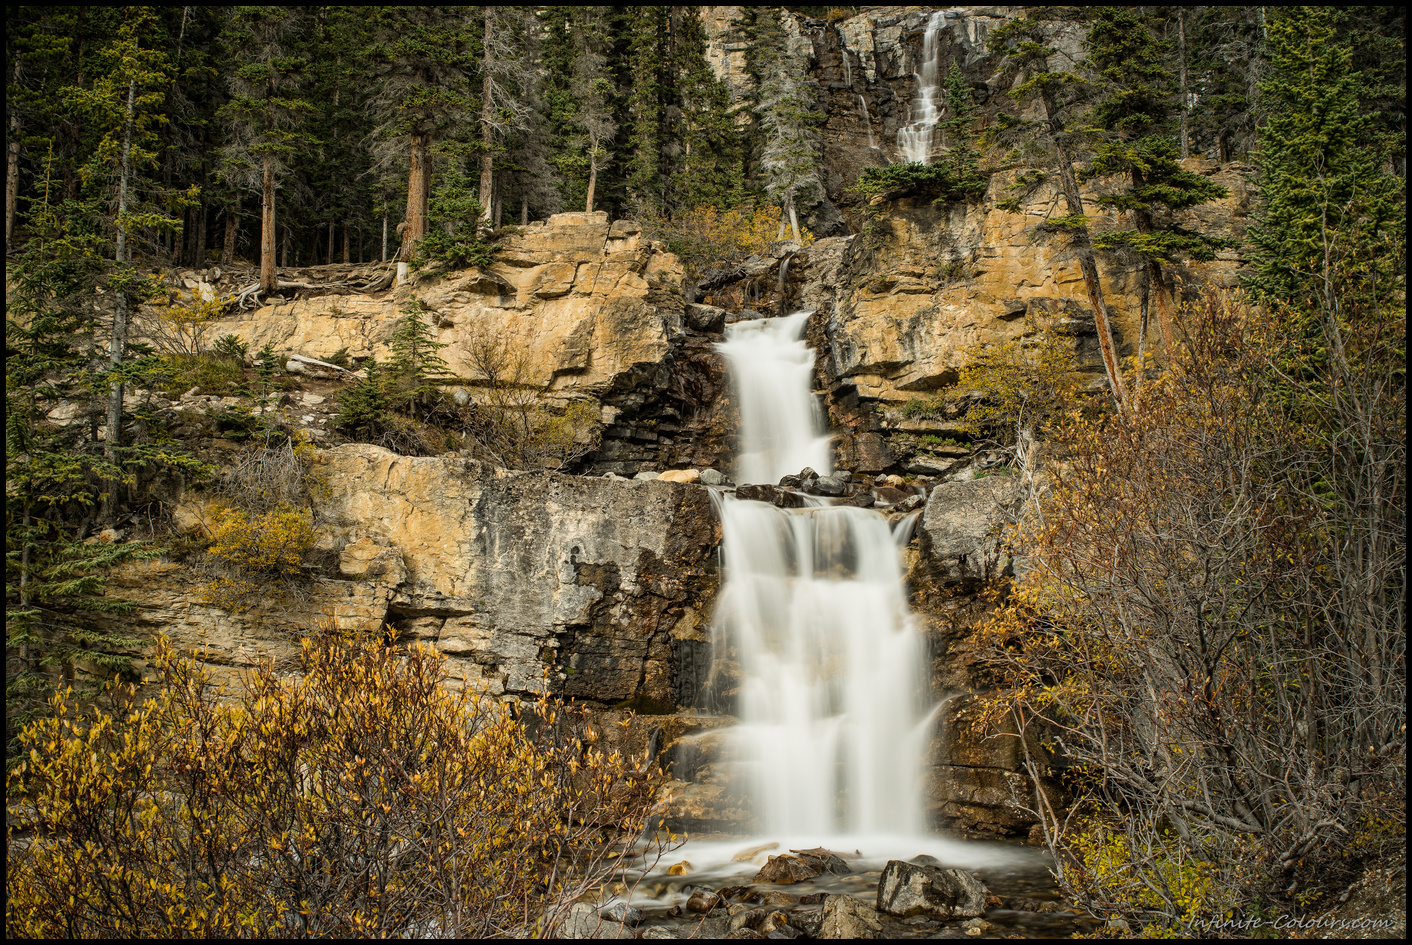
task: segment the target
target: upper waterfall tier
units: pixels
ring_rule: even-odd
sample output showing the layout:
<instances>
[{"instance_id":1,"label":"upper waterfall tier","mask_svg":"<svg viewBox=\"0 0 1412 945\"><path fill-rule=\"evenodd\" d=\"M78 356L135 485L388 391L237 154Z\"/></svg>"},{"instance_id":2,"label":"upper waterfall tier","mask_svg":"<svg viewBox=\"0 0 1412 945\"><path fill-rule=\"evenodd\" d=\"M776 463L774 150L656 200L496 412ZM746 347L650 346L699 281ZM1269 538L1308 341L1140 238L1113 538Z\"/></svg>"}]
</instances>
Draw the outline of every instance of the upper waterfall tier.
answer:
<instances>
[{"instance_id":1,"label":"upper waterfall tier","mask_svg":"<svg viewBox=\"0 0 1412 945\"><path fill-rule=\"evenodd\" d=\"M801 338L810 312L798 312L784 317L736 323L727 329L726 340L717 347L729 361L740 410L740 449L736 481L743 483L774 483L809 466L825 476L832 470L831 437L823 432L822 414L811 391L814 353Z\"/></svg>"}]
</instances>

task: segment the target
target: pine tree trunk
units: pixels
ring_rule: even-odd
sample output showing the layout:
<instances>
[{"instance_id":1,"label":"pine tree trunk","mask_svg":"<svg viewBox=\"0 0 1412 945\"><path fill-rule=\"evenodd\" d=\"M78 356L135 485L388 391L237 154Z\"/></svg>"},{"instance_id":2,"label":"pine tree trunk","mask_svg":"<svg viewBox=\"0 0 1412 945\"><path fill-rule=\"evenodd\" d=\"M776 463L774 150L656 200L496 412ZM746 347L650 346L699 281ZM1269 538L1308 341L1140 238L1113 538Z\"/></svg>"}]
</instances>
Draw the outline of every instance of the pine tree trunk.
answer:
<instances>
[{"instance_id":1,"label":"pine tree trunk","mask_svg":"<svg viewBox=\"0 0 1412 945\"><path fill-rule=\"evenodd\" d=\"M493 89L493 61L492 44L493 16L491 7L484 7L484 54L482 80L482 96L480 120L481 144L479 195L483 218L488 222L494 219L492 210L493 190L493 139L492 124L494 113L492 97Z\"/></svg>"},{"instance_id":2,"label":"pine tree trunk","mask_svg":"<svg viewBox=\"0 0 1412 945\"><path fill-rule=\"evenodd\" d=\"M135 78L129 84L120 169L115 262L120 269L128 259L126 218L131 168L131 143L135 110ZM105 458L111 463L117 463L117 451L121 444L121 421L124 386L121 380L115 380L110 391L107 420L107 438L105 444ZM120 368L125 356L128 310L127 291L119 290L114 295L113 331L110 341L110 364L115 371ZM107 482L107 497L104 505L105 519L111 527L116 525L120 482L114 477Z\"/></svg>"},{"instance_id":3,"label":"pine tree trunk","mask_svg":"<svg viewBox=\"0 0 1412 945\"><path fill-rule=\"evenodd\" d=\"M1159 326L1162 338L1165 358L1171 359L1176 352L1175 344L1174 324L1171 302L1167 294L1159 263L1155 259L1147 258L1145 263L1152 292L1156 294ZM1151 215L1143 210L1133 210L1133 216L1137 230L1143 234L1150 234L1153 230ZM1132 169L1131 176L1134 192L1139 192L1145 185L1145 181L1140 170Z\"/></svg>"},{"instance_id":4,"label":"pine tree trunk","mask_svg":"<svg viewBox=\"0 0 1412 945\"><path fill-rule=\"evenodd\" d=\"M198 220L195 243L193 250L194 254L193 268L202 268L206 266L207 243L208 235L207 231L208 225L209 205L203 200L199 208Z\"/></svg>"},{"instance_id":5,"label":"pine tree trunk","mask_svg":"<svg viewBox=\"0 0 1412 945\"><path fill-rule=\"evenodd\" d=\"M388 214L385 207L382 218L381 262L388 262Z\"/></svg>"},{"instance_id":6,"label":"pine tree trunk","mask_svg":"<svg viewBox=\"0 0 1412 945\"><path fill-rule=\"evenodd\" d=\"M521 200L520 223L521 226L526 226L528 223L528 204L527 197L522 196Z\"/></svg>"},{"instance_id":7,"label":"pine tree trunk","mask_svg":"<svg viewBox=\"0 0 1412 945\"><path fill-rule=\"evenodd\" d=\"M1121 406L1126 398L1120 368L1118 363L1109 315L1105 302L1093 252L1087 231L1072 234L1071 245L1078 257L1087 292L1094 310L1097 332L1105 369L1115 401ZM1082 215L1084 211L1082 199L1074 172L1072 156L1063 144L1062 130L1050 95L1046 92L1041 97L1046 113L1047 123L1057 152L1061 189L1070 215Z\"/></svg>"},{"instance_id":8,"label":"pine tree trunk","mask_svg":"<svg viewBox=\"0 0 1412 945\"><path fill-rule=\"evenodd\" d=\"M596 179L598 167L598 160L596 154L590 156L590 175L588 183L585 210L587 212L592 212L594 202L596 186Z\"/></svg>"},{"instance_id":9,"label":"pine tree trunk","mask_svg":"<svg viewBox=\"0 0 1412 945\"><path fill-rule=\"evenodd\" d=\"M20 148L20 126L17 108L11 111L9 140L7 149L6 202L6 253L10 253L17 210L18 171ZM16 53L13 70L13 84L18 89L22 74L20 54Z\"/></svg>"},{"instance_id":10,"label":"pine tree trunk","mask_svg":"<svg viewBox=\"0 0 1412 945\"><path fill-rule=\"evenodd\" d=\"M407 212L399 261L410 262L414 255L418 243L425 234L427 205L426 200L427 178L426 155L426 141L424 136L412 134L410 138L410 166L408 188Z\"/></svg>"},{"instance_id":11,"label":"pine tree trunk","mask_svg":"<svg viewBox=\"0 0 1412 945\"><path fill-rule=\"evenodd\" d=\"M342 249L342 260L344 264L349 264L350 260L350 222L346 220L344 225Z\"/></svg>"},{"instance_id":12,"label":"pine tree trunk","mask_svg":"<svg viewBox=\"0 0 1412 945\"><path fill-rule=\"evenodd\" d=\"M277 293L278 287L276 269L276 232L274 170L273 157L267 157L263 163L262 210L260 272L260 288L262 293L268 296Z\"/></svg>"},{"instance_id":13,"label":"pine tree trunk","mask_svg":"<svg viewBox=\"0 0 1412 945\"><path fill-rule=\"evenodd\" d=\"M789 204L789 217L792 235L796 243L802 242L795 203L791 197Z\"/></svg>"},{"instance_id":14,"label":"pine tree trunk","mask_svg":"<svg viewBox=\"0 0 1412 945\"><path fill-rule=\"evenodd\" d=\"M328 225L328 244L327 263L330 265L334 264L335 244L335 223L331 220Z\"/></svg>"},{"instance_id":15,"label":"pine tree trunk","mask_svg":"<svg viewBox=\"0 0 1412 945\"><path fill-rule=\"evenodd\" d=\"M1187 65L1187 54L1184 15L1184 8L1177 6L1178 28L1178 60L1180 105L1179 109L1180 125L1180 156L1184 160L1190 157L1190 151L1188 114Z\"/></svg>"},{"instance_id":16,"label":"pine tree trunk","mask_svg":"<svg viewBox=\"0 0 1412 945\"><path fill-rule=\"evenodd\" d=\"M220 264L224 266L229 266L233 264L235 249L235 243L237 235L237 208L234 204L225 209L225 227Z\"/></svg>"}]
</instances>

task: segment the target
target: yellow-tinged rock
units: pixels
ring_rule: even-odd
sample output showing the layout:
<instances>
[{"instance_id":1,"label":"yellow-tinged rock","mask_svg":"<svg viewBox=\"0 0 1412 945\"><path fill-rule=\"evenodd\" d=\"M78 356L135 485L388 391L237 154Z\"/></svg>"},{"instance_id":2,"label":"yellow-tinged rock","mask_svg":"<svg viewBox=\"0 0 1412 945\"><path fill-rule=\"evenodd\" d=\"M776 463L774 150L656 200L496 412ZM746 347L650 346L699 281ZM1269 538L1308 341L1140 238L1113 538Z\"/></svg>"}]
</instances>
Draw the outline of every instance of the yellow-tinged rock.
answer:
<instances>
[{"instance_id":1,"label":"yellow-tinged rock","mask_svg":"<svg viewBox=\"0 0 1412 945\"><path fill-rule=\"evenodd\" d=\"M683 470L669 470L659 475L658 479L662 481L682 483L692 483L700 481L700 471L695 468Z\"/></svg>"}]
</instances>

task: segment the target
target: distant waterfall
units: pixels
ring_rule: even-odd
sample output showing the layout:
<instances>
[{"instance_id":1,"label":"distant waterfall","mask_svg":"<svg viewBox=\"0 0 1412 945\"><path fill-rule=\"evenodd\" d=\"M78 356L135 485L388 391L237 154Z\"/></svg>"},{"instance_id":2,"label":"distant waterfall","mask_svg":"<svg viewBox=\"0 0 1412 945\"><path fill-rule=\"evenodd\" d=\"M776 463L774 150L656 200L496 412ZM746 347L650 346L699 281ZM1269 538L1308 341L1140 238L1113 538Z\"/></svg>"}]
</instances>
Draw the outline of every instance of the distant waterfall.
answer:
<instances>
[{"instance_id":1,"label":"distant waterfall","mask_svg":"<svg viewBox=\"0 0 1412 945\"><path fill-rule=\"evenodd\" d=\"M862 94L858 94L858 98L865 127L867 132L869 148L874 151L878 150L873 133L871 122L866 102Z\"/></svg>"},{"instance_id":2,"label":"distant waterfall","mask_svg":"<svg viewBox=\"0 0 1412 945\"><path fill-rule=\"evenodd\" d=\"M920 764L932 717L923 713L924 645L907 605L898 547L884 517L876 511L843 506L783 510L768 503L720 496L726 576L716 617L717 641L734 646L740 665L739 726L733 731L731 771L770 836L808 837L810 843L845 834L855 837L915 835L924 829L920 785ZM720 348L730 362L741 413L740 482L772 482L807 465L827 474L829 443L810 392L813 354L800 338L808 312L783 318L737 323Z\"/></svg>"},{"instance_id":3,"label":"distant waterfall","mask_svg":"<svg viewBox=\"0 0 1412 945\"><path fill-rule=\"evenodd\" d=\"M918 84L917 96L911 106L909 123L898 131L898 146L905 162L929 163L934 129L941 116L941 102L939 48L939 38L947 17L946 11L936 11L929 19L925 30L922 55L918 72L914 74Z\"/></svg>"}]
</instances>

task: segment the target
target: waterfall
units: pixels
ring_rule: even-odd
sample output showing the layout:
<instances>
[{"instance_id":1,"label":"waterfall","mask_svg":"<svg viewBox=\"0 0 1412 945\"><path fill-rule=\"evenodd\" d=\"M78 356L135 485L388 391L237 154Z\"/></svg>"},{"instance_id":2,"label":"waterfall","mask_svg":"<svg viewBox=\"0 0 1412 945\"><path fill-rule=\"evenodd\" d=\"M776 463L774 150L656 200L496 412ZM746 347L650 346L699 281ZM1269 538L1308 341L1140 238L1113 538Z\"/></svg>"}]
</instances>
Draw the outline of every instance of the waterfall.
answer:
<instances>
[{"instance_id":1,"label":"waterfall","mask_svg":"<svg viewBox=\"0 0 1412 945\"><path fill-rule=\"evenodd\" d=\"M869 148L872 150L878 150L873 133L870 116L867 108L866 101L860 92L858 98L863 119L868 136Z\"/></svg>"},{"instance_id":2,"label":"waterfall","mask_svg":"<svg viewBox=\"0 0 1412 945\"><path fill-rule=\"evenodd\" d=\"M946 11L937 11L929 18L924 35L923 50L918 72L914 73L918 85L917 96L910 109L910 122L898 132L898 147L906 162L929 163L933 131L941 116L941 103L939 48L939 38L947 16Z\"/></svg>"},{"instance_id":3,"label":"waterfall","mask_svg":"<svg viewBox=\"0 0 1412 945\"><path fill-rule=\"evenodd\" d=\"M801 339L810 312L798 312L785 317L739 322L727 328L726 340L717 347L730 363L739 405L741 447L738 460L737 481L743 483L776 483L783 475L796 474L807 465L823 475L832 470L830 436L821 432L822 417L812 393L813 353Z\"/></svg>"},{"instance_id":4,"label":"waterfall","mask_svg":"<svg viewBox=\"0 0 1412 945\"><path fill-rule=\"evenodd\" d=\"M922 706L924 647L907 605L898 549L885 517L875 511L843 506L784 510L765 503L720 496L726 576L715 622L716 643L734 646L740 665L739 725L733 732L730 771L771 837L794 836L821 843L830 836L917 836L923 829L919 766L931 719ZM740 482L772 482L807 465L827 474L828 443L810 392L813 354L800 338L808 312L787 317L735 324L720 347L733 373L741 415Z\"/></svg>"}]
</instances>

